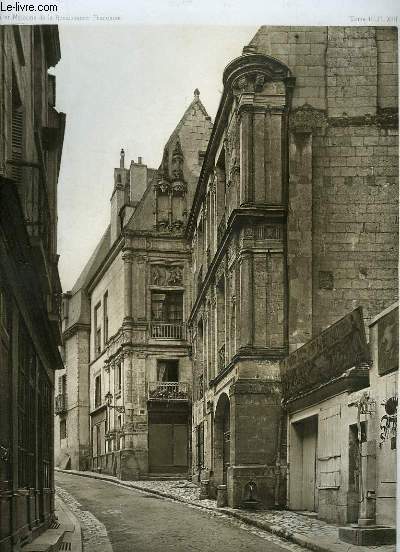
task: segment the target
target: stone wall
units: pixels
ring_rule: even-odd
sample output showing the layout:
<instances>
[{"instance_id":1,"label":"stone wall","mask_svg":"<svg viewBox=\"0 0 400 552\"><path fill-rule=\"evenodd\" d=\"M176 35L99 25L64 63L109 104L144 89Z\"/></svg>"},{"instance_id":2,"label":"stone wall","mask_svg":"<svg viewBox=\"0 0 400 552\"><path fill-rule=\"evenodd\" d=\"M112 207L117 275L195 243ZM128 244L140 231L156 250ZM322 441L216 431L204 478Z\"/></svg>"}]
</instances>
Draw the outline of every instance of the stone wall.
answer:
<instances>
[{"instance_id":1,"label":"stone wall","mask_svg":"<svg viewBox=\"0 0 400 552\"><path fill-rule=\"evenodd\" d=\"M288 241L289 275L289 328L291 349L295 348L357 306L363 305L366 322L397 298L398 153L397 104L397 29L389 27L262 27L250 43L255 49L287 63L296 80L293 92L289 155L289 224ZM298 122L300 112L304 116L298 127Z\"/></svg>"}]
</instances>

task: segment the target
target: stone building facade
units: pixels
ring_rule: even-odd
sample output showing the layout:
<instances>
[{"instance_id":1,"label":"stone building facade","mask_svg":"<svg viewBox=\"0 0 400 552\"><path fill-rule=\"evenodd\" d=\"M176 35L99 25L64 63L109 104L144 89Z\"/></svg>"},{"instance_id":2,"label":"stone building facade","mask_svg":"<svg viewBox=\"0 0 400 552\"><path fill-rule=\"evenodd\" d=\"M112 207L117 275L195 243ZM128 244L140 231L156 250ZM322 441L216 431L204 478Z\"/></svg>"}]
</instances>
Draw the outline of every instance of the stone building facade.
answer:
<instances>
[{"instance_id":1,"label":"stone building facade","mask_svg":"<svg viewBox=\"0 0 400 552\"><path fill-rule=\"evenodd\" d=\"M156 473L178 473L187 475L191 460L190 450L191 416L190 404L192 379L189 341L186 324L191 301L191 253L184 236L187 220L211 129L211 122L196 90L192 101L165 146L161 165L157 171L147 167L140 158L125 168L125 154L122 150L119 165L114 171L114 187L111 199L110 225L72 290L64 295L63 329L66 370L60 377L60 407L56 420L56 460L58 465L78 469L95 469L127 479L147 476Z\"/></svg>"},{"instance_id":2,"label":"stone building facade","mask_svg":"<svg viewBox=\"0 0 400 552\"><path fill-rule=\"evenodd\" d=\"M284 405L287 413L288 461L290 468L288 476L288 507L297 510L317 511L319 518L335 524L359 523L363 525L396 526L396 424L398 396L398 307L395 303L369 322L369 347L364 334L362 312L357 309L323 332L313 340L290 355L282 364L282 378Z\"/></svg>"},{"instance_id":3,"label":"stone building facade","mask_svg":"<svg viewBox=\"0 0 400 552\"><path fill-rule=\"evenodd\" d=\"M359 305L363 306L366 324L397 298L397 197L398 191L397 30L392 28L360 27L261 27L242 56L229 63L223 74L224 90L205 158L188 224L188 238L193 247L193 278L197 285L189 321L193 337L193 478L209 481L210 494L221 484L227 484L228 504L237 508L252 495L268 508L286 504L286 429L281 407L280 360Z\"/></svg>"},{"instance_id":4,"label":"stone building facade","mask_svg":"<svg viewBox=\"0 0 400 552\"><path fill-rule=\"evenodd\" d=\"M1 80L0 103L0 414L0 547L1 551L20 550L23 545L49 526L54 517L53 450L53 404L54 370L63 367L57 346L61 344L61 329L59 315L61 288L57 265L57 183L64 135L65 115L55 110L55 77L47 72L60 61L60 48L57 26L0 26L0 68Z\"/></svg>"},{"instance_id":5,"label":"stone building facade","mask_svg":"<svg viewBox=\"0 0 400 552\"><path fill-rule=\"evenodd\" d=\"M218 485L226 485L228 505L238 508L250 499L271 508L287 505L287 416L282 408L281 363L286 357L347 314L362 305L365 326L397 299L398 149L397 30L389 27L261 27L240 57L229 63L223 74L223 94L213 126L195 91L195 99L169 140L157 173L138 162L126 169L123 155L116 171L111 207L111 224L71 293L65 296L64 331L67 369L66 392L75 394L66 413L67 441L60 440L60 451L72 467L87 465L126 477L141 477L153 473L188 473L215 497ZM80 425L71 410L81 387L81 410L85 426L79 442ZM82 453L74 465L78 441Z\"/></svg>"}]
</instances>

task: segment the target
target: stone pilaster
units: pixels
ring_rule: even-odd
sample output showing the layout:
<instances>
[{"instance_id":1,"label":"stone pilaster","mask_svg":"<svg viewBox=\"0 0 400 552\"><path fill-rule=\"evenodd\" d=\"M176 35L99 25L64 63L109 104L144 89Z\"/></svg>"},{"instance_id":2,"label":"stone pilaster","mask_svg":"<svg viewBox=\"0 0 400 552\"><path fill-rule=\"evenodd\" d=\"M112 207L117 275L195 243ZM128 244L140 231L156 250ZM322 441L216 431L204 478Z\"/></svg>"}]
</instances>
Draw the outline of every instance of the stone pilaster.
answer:
<instances>
[{"instance_id":1,"label":"stone pilaster","mask_svg":"<svg viewBox=\"0 0 400 552\"><path fill-rule=\"evenodd\" d=\"M132 267L133 257L129 252L125 252L122 257L124 262L124 322L132 321L132 286L133 282L132 275Z\"/></svg>"},{"instance_id":2,"label":"stone pilaster","mask_svg":"<svg viewBox=\"0 0 400 552\"><path fill-rule=\"evenodd\" d=\"M253 322L254 310L253 287L253 254L250 252L245 252L241 254L239 261L240 271L240 317L241 321L240 344L241 347L251 347L253 344L254 326Z\"/></svg>"},{"instance_id":3,"label":"stone pilaster","mask_svg":"<svg viewBox=\"0 0 400 552\"><path fill-rule=\"evenodd\" d=\"M289 350L293 351L312 338L312 301L313 287L312 260L313 240L312 233L313 217L312 194L313 179L312 162L313 136L315 132L322 132L326 123L326 118L324 112L306 105L293 111L290 115L289 150L288 220L287 224L288 240L288 278L290 291L289 314Z\"/></svg>"}]
</instances>

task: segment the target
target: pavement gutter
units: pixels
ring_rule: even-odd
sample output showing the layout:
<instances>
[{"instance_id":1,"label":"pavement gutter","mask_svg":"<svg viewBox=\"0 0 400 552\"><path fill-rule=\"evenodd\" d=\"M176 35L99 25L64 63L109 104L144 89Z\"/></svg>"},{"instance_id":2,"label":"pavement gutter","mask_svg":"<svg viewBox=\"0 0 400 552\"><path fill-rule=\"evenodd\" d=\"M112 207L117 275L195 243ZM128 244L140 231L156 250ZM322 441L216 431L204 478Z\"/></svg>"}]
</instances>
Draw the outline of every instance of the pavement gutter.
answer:
<instances>
[{"instance_id":1,"label":"pavement gutter","mask_svg":"<svg viewBox=\"0 0 400 552\"><path fill-rule=\"evenodd\" d=\"M336 543L319 544L313 540L302 534L285 529L267 522L254 519L247 514L233 509L223 508L214 508L161 491L142 487L131 482L125 482L115 477L101 474L75 471L55 468L56 472L85 477L111 482L118 485L167 498L214 512L220 512L231 517L238 519L246 524L268 532L291 542L299 545L315 552L341 552L348 550L349 546Z\"/></svg>"}]
</instances>

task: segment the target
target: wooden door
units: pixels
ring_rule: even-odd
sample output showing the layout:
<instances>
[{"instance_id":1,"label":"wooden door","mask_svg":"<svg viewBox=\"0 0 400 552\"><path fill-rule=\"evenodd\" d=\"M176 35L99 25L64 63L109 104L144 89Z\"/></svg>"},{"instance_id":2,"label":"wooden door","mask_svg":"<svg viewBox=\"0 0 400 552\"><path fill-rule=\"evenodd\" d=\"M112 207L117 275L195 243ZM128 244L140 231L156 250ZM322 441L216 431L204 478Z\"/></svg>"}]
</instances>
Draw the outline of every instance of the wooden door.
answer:
<instances>
[{"instance_id":1,"label":"wooden door","mask_svg":"<svg viewBox=\"0 0 400 552\"><path fill-rule=\"evenodd\" d=\"M303 424L302 448L302 509L309 511L315 511L316 507L316 463L317 441L317 420L313 418Z\"/></svg>"},{"instance_id":2,"label":"wooden door","mask_svg":"<svg viewBox=\"0 0 400 552\"><path fill-rule=\"evenodd\" d=\"M188 460L187 461L188 451L187 424L170 424L149 424L149 471L155 473L181 473L187 470Z\"/></svg>"}]
</instances>

